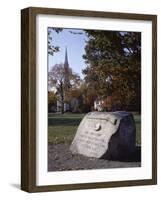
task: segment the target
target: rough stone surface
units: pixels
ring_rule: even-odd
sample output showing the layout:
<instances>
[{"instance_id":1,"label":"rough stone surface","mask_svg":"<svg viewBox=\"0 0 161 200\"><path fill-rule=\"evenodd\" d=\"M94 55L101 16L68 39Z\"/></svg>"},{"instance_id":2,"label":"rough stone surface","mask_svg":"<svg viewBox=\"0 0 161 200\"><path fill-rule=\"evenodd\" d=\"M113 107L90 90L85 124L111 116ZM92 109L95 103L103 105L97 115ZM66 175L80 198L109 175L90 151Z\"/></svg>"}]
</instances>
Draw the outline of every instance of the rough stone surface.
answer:
<instances>
[{"instance_id":1,"label":"rough stone surface","mask_svg":"<svg viewBox=\"0 0 161 200\"><path fill-rule=\"evenodd\" d=\"M114 160L129 157L135 150L135 144L136 130L134 121L133 116L131 113L120 111L116 112L92 112L87 114L83 119L80 124L78 128L74 139L70 147L71 152L74 154L80 154L88 157L99 158L109 159Z\"/></svg>"}]
</instances>

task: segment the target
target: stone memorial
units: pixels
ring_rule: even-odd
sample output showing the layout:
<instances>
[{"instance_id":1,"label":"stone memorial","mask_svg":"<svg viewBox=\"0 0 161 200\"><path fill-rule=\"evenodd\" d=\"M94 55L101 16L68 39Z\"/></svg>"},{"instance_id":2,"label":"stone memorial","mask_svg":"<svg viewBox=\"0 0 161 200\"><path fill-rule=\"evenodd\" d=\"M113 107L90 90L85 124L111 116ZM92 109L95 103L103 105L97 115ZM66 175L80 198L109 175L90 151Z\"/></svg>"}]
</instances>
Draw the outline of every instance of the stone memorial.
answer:
<instances>
[{"instance_id":1,"label":"stone memorial","mask_svg":"<svg viewBox=\"0 0 161 200\"><path fill-rule=\"evenodd\" d=\"M81 154L88 157L101 158L114 160L124 158L131 155L135 150L135 143L136 131L134 119L132 114L127 112L121 111L115 112L93 112L86 114L86 115L81 122L78 128L74 139L70 147L71 152L74 154Z\"/></svg>"}]
</instances>

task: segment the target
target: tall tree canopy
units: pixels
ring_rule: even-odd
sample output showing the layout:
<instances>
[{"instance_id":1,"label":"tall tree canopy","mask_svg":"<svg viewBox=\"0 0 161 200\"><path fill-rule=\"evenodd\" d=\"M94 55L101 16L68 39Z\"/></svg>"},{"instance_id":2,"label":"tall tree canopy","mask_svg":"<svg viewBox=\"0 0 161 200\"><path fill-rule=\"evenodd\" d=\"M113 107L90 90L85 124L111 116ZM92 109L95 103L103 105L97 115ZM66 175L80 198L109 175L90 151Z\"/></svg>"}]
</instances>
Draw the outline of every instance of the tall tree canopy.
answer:
<instances>
[{"instance_id":1,"label":"tall tree canopy","mask_svg":"<svg viewBox=\"0 0 161 200\"><path fill-rule=\"evenodd\" d=\"M48 75L48 86L50 91L52 87L53 88L54 88L56 92L57 96L57 100L60 102L61 106L61 112L64 113L64 103L70 101L70 96L71 90L75 89L80 83L80 76L73 72L71 68L70 67L67 75L64 66L64 64L57 64L53 66ZM68 75L69 84L70 84L68 88L65 86L67 86L66 82L66 78Z\"/></svg>"},{"instance_id":2,"label":"tall tree canopy","mask_svg":"<svg viewBox=\"0 0 161 200\"><path fill-rule=\"evenodd\" d=\"M94 87L97 92L98 97L105 98L112 95L116 102L120 105L122 109L127 109L131 104L136 108L134 109L140 110L141 98L140 100L141 94L141 34L138 32L127 32L109 31L95 30L97 31L89 30L85 30L86 33L89 39L86 41L85 52L84 58L87 64L87 68L83 70L87 84L91 87Z\"/></svg>"}]
</instances>

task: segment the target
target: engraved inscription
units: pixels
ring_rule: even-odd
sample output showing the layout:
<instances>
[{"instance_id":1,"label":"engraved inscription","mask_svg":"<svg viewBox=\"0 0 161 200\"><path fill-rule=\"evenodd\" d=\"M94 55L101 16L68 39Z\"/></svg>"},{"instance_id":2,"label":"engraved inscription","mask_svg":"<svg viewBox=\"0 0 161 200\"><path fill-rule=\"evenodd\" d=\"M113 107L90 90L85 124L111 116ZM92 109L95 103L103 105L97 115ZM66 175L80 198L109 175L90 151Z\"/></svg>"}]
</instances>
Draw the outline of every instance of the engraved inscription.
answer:
<instances>
[{"instance_id":1,"label":"engraved inscription","mask_svg":"<svg viewBox=\"0 0 161 200\"><path fill-rule=\"evenodd\" d=\"M132 117L132 114L124 112L112 112L114 113L106 112L101 113L99 112L94 112L90 113L85 116L80 124L74 139L71 145L70 149L72 153L76 153L84 155L90 157L100 158L105 155L108 159L108 155L113 156L111 157L116 158L120 156L118 155L123 155L127 152L133 152L133 150L135 146L135 126L134 121ZM115 139L111 139L114 134L115 134ZM125 152L124 148L128 150ZM114 122L117 121L116 123Z\"/></svg>"},{"instance_id":2,"label":"engraved inscription","mask_svg":"<svg viewBox=\"0 0 161 200\"><path fill-rule=\"evenodd\" d=\"M92 156L94 154L96 154L94 153L98 151L99 148L101 151L101 147L102 149L106 148L107 145L104 138L100 136L103 136L103 133L99 132L88 131L84 131L83 133L82 131L77 139L77 141L80 145L79 146L84 149L85 152L85 149L89 151L90 151L90 155L92 152Z\"/></svg>"}]
</instances>

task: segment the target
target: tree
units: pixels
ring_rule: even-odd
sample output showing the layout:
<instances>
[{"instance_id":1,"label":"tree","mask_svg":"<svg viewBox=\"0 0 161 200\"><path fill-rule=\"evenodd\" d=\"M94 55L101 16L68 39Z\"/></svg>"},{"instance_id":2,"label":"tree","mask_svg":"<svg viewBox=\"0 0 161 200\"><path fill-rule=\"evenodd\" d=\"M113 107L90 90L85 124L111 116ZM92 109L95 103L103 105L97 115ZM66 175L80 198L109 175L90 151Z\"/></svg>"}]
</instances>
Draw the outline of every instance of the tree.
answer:
<instances>
[{"instance_id":1,"label":"tree","mask_svg":"<svg viewBox=\"0 0 161 200\"><path fill-rule=\"evenodd\" d=\"M141 99L140 101L141 93L141 34L137 32L129 32L107 31L101 31L85 30L86 33L89 39L86 41L85 52L84 58L87 64L87 68L83 72L85 75L85 81L97 90L98 96L104 98L112 95L117 96L117 102L120 102L122 109L127 109L131 104L135 106L139 111L141 106Z\"/></svg>"},{"instance_id":2,"label":"tree","mask_svg":"<svg viewBox=\"0 0 161 200\"><path fill-rule=\"evenodd\" d=\"M50 27L49 29L48 27L48 54L53 56L53 54L59 51L59 46L54 46L52 43L52 32L56 31L54 32L59 33L60 32L64 29L60 28L54 28Z\"/></svg>"},{"instance_id":3,"label":"tree","mask_svg":"<svg viewBox=\"0 0 161 200\"><path fill-rule=\"evenodd\" d=\"M95 100L97 95L97 91L95 90L87 84L86 83L85 81L81 81L79 86L74 88L70 90L70 95L71 99L74 98L75 98L79 101L79 105L78 108L79 112L84 113L85 111L85 113L90 111L93 110L94 100Z\"/></svg>"},{"instance_id":4,"label":"tree","mask_svg":"<svg viewBox=\"0 0 161 200\"><path fill-rule=\"evenodd\" d=\"M69 68L68 73L68 74L67 73L65 69L63 64L57 64L52 67L50 73L49 71L48 80L49 90L52 88L54 88L56 92L57 96L57 100L60 102L61 106L61 112L63 115L64 111L64 105L65 103L69 103L71 99L70 92L72 89L78 87L78 86L80 83L80 78L77 74L73 72L71 68ZM68 87L66 87L67 85L66 81L67 75L69 76L68 77L69 83Z\"/></svg>"},{"instance_id":5,"label":"tree","mask_svg":"<svg viewBox=\"0 0 161 200\"><path fill-rule=\"evenodd\" d=\"M52 106L56 107L57 101L56 93L53 91L48 91L48 108L50 111L51 107L54 107Z\"/></svg>"}]
</instances>

